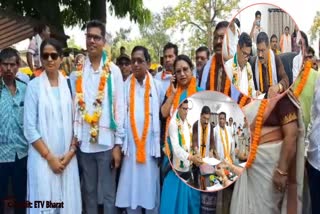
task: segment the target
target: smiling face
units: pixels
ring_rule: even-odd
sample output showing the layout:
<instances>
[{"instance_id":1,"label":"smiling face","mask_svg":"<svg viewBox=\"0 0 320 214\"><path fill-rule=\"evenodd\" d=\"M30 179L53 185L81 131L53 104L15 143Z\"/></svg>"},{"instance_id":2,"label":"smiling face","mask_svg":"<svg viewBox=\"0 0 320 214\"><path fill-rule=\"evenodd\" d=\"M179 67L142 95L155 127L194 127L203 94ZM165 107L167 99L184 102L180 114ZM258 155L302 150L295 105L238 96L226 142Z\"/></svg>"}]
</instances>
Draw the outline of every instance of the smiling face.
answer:
<instances>
[{"instance_id":1,"label":"smiling face","mask_svg":"<svg viewBox=\"0 0 320 214\"><path fill-rule=\"evenodd\" d=\"M62 62L61 56L58 53L54 46L48 44L44 46L41 56L42 63L44 67L47 72L56 72L59 70L61 62Z\"/></svg>"},{"instance_id":2,"label":"smiling face","mask_svg":"<svg viewBox=\"0 0 320 214\"><path fill-rule=\"evenodd\" d=\"M92 57L101 55L103 48L105 44L105 39L102 34L101 29L98 27L91 27L87 29L86 38L86 44L88 52L89 57Z\"/></svg>"},{"instance_id":3,"label":"smiling face","mask_svg":"<svg viewBox=\"0 0 320 214\"><path fill-rule=\"evenodd\" d=\"M193 76L192 71L189 65L186 61L182 60L180 60L176 62L175 67L175 72L178 84L184 88L188 86Z\"/></svg>"}]
</instances>

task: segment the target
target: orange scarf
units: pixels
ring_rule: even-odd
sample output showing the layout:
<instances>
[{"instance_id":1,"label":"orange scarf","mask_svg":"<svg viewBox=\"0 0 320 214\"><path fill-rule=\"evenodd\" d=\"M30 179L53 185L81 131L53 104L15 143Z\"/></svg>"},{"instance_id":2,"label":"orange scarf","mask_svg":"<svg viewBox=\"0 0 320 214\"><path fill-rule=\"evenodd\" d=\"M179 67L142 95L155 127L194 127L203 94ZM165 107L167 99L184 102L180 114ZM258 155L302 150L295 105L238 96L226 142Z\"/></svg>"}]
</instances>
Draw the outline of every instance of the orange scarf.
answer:
<instances>
[{"instance_id":1,"label":"orange scarf","mask_svg":"<svg viewBox=\"0 0 320 214\"><path fill-rule=\"evenodd\" d=\"M226 141L225 143L222 133L221 128L222 127L219 127L220 131L220 136L223 146L224 151L224 155L227 161L231 163L233 162L231 157L230 156L230 146L228 136L228 134L226 130L226 127L223 129Z\"/></svg>"},{"instance_id":2,"label":"orange scarf","mask_svg":"<svg viewBox=\"0 0 320 214\"><path fill-rule=\"evenodd\" d=\"M270 51L268 50L269 51L268 56L268 61L267 65L269 81L269 86L271 86L273 84L272 79L272 71L271 60ZM262 65L260 61L258 60L259 76L260 87L260 91L263 92L264 90L263 78L262 69Z\"/></svg>"}]
</instances>

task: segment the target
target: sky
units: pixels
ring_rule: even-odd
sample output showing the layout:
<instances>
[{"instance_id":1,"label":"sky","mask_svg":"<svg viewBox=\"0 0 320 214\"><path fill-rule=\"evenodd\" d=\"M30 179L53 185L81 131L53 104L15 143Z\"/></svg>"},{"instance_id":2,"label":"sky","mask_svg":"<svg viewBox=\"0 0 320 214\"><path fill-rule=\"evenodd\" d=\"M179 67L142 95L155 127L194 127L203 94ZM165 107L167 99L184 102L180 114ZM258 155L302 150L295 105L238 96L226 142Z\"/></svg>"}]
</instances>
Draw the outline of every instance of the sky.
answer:
<instances>
[{"instance_id":1,"label":"sky","mask_svg":"<svg viewBox=\"0 0 320 214\"><path fill-rule=\"evenodd\" d=\"M295 21L298 24L299 28L308 34L317 10L320 10L320 1L310 0L268 0L268 3L274 4L278 6L288 13ZM107 13L107 23L106 27L108 32L114 37L116 33L121 28L127 28L130 26L132 30L131 31L130 38L133 39L139 37L139 32L138 25L130 21L128 17L119 19ZM179 0L143 0L145 7L149 9L153 13L160 13L164 7L170 6L174 7L178 4ZM65 29L66 34L70 36L75 38L76 43L85 49L85 41L84 32L82 32L78 26L74 28L69 28ZM240 0L239 7L241 9L248 6L252 4L262 2L258 0ZM22 50L27 48L28 44L28 40L23 42L16 46L17 49ZM252 17L248 17L248 20L244 19L243 18L242 23L250 23L252 26ZM186 36L185 35L175 35L173 40L177 41ZM236 15L237 11L232 12L234 13L230 13L229 20ZM318 47L314 45L314 49L318 52Z\"/></svg>"}]
</instances>

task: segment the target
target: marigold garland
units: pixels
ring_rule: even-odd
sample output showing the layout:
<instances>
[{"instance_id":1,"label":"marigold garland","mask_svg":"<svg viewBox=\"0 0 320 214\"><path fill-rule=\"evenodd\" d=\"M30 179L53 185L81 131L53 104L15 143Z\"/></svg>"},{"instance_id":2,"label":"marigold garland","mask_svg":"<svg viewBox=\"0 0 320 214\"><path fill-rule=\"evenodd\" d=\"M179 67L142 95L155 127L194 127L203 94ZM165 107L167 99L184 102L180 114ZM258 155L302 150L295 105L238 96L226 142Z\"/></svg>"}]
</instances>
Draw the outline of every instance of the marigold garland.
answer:
<instances>
[{"instance_id":1,"label":"marigold garland","mask_svg":"<svg viewBox=\"0 0 320 214\"><path fill-rule=\"evenodd\" d=\"M230 147L229 143L228 134L226 130L226 127L223 129L225 137L226 142L225 142L222 134L221 127L220 127L219 131L220 137L223 145L224 155L225 153L225 158L226 158L228 162L232 163L232 160L230 156Z\"/></svg>"},{"instance_id":2,"label":"marigold garland","mask_svg":"<svg viewBox=\"0 0 320 214\"><path fill-rule=\"evenodd\" d=\"M209 125L207 125L205 129L204 133L203 135L203 131L202 129L201 135L201 140L200 153L202 158L205 158L206 152L206 144L208 135ZM202 128L202 126L200 127Z\"/></svg>"},{"instance_id":3,"label":"marigold garland","mask_svg":"<svg viewBox=\"0 0 320 214\"><path fill-rule=\"evenodd\" d=\"M150 90L151 92L150 85L150 78L148 74L146 74L146 87L144 97L144 126L141 138L139 138L138 133L137 127L135 119L135 91L136 77L132 76L130 84L130 102L129 106L130 124L132 131L134 140L136 147L136 160L138 163L142 163L142 164L146 162L146 144L148 133L150 122Z\"/></svg>"},{"instance_id":4,"label":"marigold garland","mask_svg":"<svg viewBox=\"0 0 320 214\"><path fill-rule=\"evenodd\" d=\"M77 70L76 75L77 76L76 83L76 96L78 105L78 109L80 112L82 118L86 122L91 126L90 131L90 143L97 143L98 136L99 132L99 128L98 123L100 119L102 112L102 104L104 97L104 92L107 80L108 82L108 93L110 92L111 85L110 72L110 64L111 60L107 56L106 52L103 52L104 63L100 78L97 95L94 103L95 109L92 115L89 114L86 108L86 104L84 100L84 97L82 85L83 77L82 78L83 72L83 66L78 66L77 68L82 70ZM112 125L114 122L113 114L111 114L111 128L113 127ZM109 95L112 100L112 94Z\"/></svg>"},{"instance_id":5,"label":"marigold garland","mask_svg":"<svg viewBox=\"0 0 320 214\"><path fill-rule=\"evenodd\" d=\"M268 72L269 82L269 86L271 86L273 84L272 79L272 72L271 59L270 52L269 50L268 57L268 61L267 66ZM264 90L263 80L262 69L262 65L260 61L258 60L259 75L260 91L263 92Z\"/></svg>"},{"instance_id":6,"label":"marigold garland","mask_svg":"<svg viewBox=\"0 0 320 214\"><path fill-rule=\"evenodd\" d=\"M255 160L261 135L262 128L263 124L263 116L267 106L269 100L265 99L261 101L256 119L254 132L250 148L250 151L246 165L246 168L250 168Z\"/></svg>"},{"instance_id":7,"label":"marigold garland","mask_svg":"<svg viewBox=\"0 0 320 214\"><path fill-rule=\"evenodd\" d=\"M246 105L248 98L247 96L243 95L240 100L239 104L240 108L244 107Z\"/></svg>"},{"instance_id":8,"label":"marigold garland","mask_svg":"<svg viewBox=\"0 0 320 214\"><path fill-rule=\"evenodd\" d=\"M241 81L238 74L239 71L239 69L241 74L242 70L241 72L240 67L238 66L237 55L236 53L233 60L232 68L233 66L233 73L232 82L236 87L240 88L239 83L239 81ZM253 90L250 84L249 83L250 78L251 78L250 74L249 69L250 64L247 62L245 66L246 67L248 78L247 76L248 82L248 96L252 96L252 90Z\"/></svg>"},{"instance_id":9,"label":"marigold garland","mask_svg":"<svg viewBox=\"0 0 320 214\"><path fill-rule=\"evenodd\" d=\"M215 80L216 64L216 55L214 55L212 59L211 65L210 68L210 79L209 90L213 91L214 89L215 91Z\"/></svg>"},{"instance_id":10,"label":"marigold garland","mask_svg":"<svg viewBox=\"0 0 320 214\"><path fill-rule=\"evenodd\" d=\"M217 91L215 89L215 83L216 85L215 81L216 69L216 63L217 59L215 58L218 56L214 55L211 62L210 71L209 84L210 82L209 86L209 90L213 91ZM222 92L228 96L229 95L229 91L231 86L231 81L226 76L224 91Z\"/></svg>"},{"instance_id":11,"label":"marigold garland","mask_svg":"<svg viewBox=\"0 0 320 214\"><path fill-rule=\"evenodd\" d=\"M188 152L188 148L186 146L185 137L183 132L182 127L183 126L182 121L178 113L176 115L176 123L178 127L178 136L179 144L184 150ZM180 168L184 168L184 164L182 160L180 160ZM188 125L189 131L191 127L191 125L186 121ZM192 137L192 133L190 133L190 140Z\"/></svg>"},{"instance_id":12,"label":"marigold garland","mask_svg":"<svg viewBox=\"0 0 320 214\"><path fill-rule=\"evenodd\" d=\"M302 73L299 75L301 75L301 79L299 83L295 89L294 92L295 97L297 97L298 98L302 92L307 81L312 67L312 62L308 60L309 61L306 61L304 65L304 69Z\"/></svg>"}]
</instances>

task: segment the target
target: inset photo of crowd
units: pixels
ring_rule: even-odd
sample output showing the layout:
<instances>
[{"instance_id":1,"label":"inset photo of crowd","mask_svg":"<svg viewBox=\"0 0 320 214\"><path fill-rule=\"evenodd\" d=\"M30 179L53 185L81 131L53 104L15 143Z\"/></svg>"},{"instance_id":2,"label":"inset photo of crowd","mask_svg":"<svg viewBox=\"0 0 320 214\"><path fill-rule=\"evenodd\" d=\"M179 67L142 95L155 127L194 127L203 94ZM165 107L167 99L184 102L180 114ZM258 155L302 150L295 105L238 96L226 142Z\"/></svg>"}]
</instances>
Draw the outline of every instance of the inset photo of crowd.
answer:
<instances>
[{"instance_id":1,"label":"inset photo of crowd","mask_svg":"<svg viewBox=\"0 0 320 214\"><path fill-rule=\"evenodd\" d=\"M241 174L245 166L249 151L250 135L248 124L244 115L239 106L228 97L220 92L204 91L195 94L182 102L170 122L168 130L168 137L167 141L170 151L170 160L175 171L181 179L192 187L204 191L216 191L224 189L234 182Z\"/></svg>"}]
</instances>

